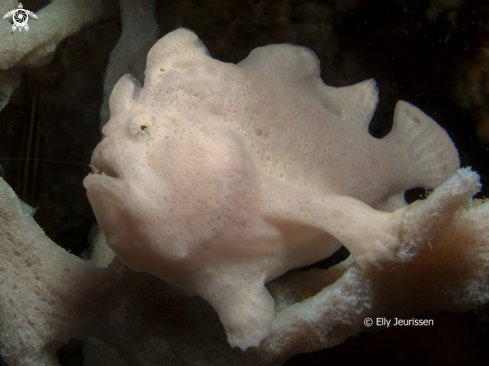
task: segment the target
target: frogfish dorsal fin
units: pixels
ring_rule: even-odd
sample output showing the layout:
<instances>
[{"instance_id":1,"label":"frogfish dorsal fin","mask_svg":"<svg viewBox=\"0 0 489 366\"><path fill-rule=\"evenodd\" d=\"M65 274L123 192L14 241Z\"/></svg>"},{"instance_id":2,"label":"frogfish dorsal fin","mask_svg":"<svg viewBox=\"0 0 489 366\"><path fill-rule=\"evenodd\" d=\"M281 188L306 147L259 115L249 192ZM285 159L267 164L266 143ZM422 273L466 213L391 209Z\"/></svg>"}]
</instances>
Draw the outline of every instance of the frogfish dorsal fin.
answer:
<instances>
[{"instance_id":1,"label":"frogfish dorsal fin","mask_svg":"<svg viewBox=\"0 0 489 366\"><path fill-rule=\"evenodd\" d=\"M318 89L319 98L322 105L327 109L341 118L358 124L367 131L368 126L372 118L378 103L378 91L376 83L374 79L369 79L353 85L338 88L329 86L323 83Z\"/></svg>"},{"instance_id":2,"label":"frogfish dorsal fin","mask_svg":"<svg viewBox=\"0 0 489 366\"><path fill-rule=\"evenodd\" d=\"M317 98L323 107L343 119L359 124L367 130L371 119L375 111L378 101L378 91L375 81L371 79L351 86L336 88L325 85L320 77L320 61L313 51L305 47L288 44L279 44L261 47L254 49L247 58L240 62L238 66L251 69L279 79L280 81L301 89L313 98Z\"/></svg>"},{"instance_id":3,"label":"frogfish dorsal fin","mask_svg":"<svg viewBox=\"0 0 489 366\"><path fill-rule=\"evenodd\" d=\"M184 28L180 28L168 34L157 42L150 50L147 57L147 65L145 73L145 84L154 82L164 72L174 68L189 68L197 65L204 59L210 59L209 52L202 42L194 32Z\"/></svg>"},{"instance_id":4,"label":"frogfish dorsal fin","mask_svg":"<svg viewBox=\"0 0 489 366\"><path fill-rule=\"evenodd\" d=\"M320 61L313 51L305 47L288 44L272 44L270 45L256 48L250 53L248 57L237 64L239 67L248 68L276 78L283 82L291 84L298 88L311 90L316 88L317 82L320 78Z\"/></svg>"}]
</instances>

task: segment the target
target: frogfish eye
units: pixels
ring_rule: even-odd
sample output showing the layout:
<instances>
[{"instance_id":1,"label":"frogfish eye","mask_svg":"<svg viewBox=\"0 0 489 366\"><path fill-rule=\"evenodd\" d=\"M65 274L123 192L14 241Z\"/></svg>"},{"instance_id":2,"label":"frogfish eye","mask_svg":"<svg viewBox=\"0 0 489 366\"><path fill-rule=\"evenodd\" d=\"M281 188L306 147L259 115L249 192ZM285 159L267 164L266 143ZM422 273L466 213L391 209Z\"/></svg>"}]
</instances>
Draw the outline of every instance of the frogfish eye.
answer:
<instances>
[{"instance_id":1,"label":"frogfish eye","mask_svg":"<svg viewBox=\"0 0 489 366\"><path fill-rule=\"evenodd\" d=\"M154 121L154 118L147 115L138 114L130 118L128 125L131 135L140 138L145 138L144 136L150 135Z\"/></svg>"}]
</instances>

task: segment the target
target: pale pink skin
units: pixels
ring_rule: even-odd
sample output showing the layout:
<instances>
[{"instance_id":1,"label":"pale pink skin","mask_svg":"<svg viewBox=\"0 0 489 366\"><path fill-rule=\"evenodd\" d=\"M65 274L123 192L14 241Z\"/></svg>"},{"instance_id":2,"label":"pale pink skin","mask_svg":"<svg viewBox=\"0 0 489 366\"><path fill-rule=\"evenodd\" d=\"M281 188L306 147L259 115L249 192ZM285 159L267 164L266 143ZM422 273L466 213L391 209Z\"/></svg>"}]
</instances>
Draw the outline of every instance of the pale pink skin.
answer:
<instances>
[{"instance_id":1,"label":"pale pink skin","mask_svg":"<svg viewBox=\"0 0 489 366\"><path fill-rule=\"evenodd\" d=\"M332 255L343 243L361 266L379 265L390 258L397 243L397 235L405 210L401 192L417 185L417 176L395 133L382 140L372 139L364 125L348 123L309 95L296 91L301 88L267 74L255 54L238 65L224 64L208 56L198 38L191 31L180 29L161 39L149 52L144 89L126 74L115 87L110 99L111 119L103 129L104 138L94 151L92 164L99 174L90 174L84 181L89 200L109 245L127 266L137 271L148 272L191 294L200 296L209 302L218 313L232 346L246 348L257 345L268 335L274 315L274 301L263 285L291 269L311 264ZM291 56L312 57L305 49L286 46L295 53ZM376 90L371 81L357 85L367 94ZM377 101L370 100L371 105L364 116L367 125ZM314 75L304 82L304 88L314 81ZM399 113L412 107L405 103Z\"/></svg>"}]
</instances>

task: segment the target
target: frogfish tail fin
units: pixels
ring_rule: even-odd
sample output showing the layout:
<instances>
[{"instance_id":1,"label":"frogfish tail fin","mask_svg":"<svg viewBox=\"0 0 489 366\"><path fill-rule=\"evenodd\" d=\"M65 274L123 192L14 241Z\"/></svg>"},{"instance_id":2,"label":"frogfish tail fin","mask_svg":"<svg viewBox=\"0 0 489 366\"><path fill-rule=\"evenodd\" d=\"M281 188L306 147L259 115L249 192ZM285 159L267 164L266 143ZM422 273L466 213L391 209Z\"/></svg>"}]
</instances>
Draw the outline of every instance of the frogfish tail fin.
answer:
<instances>
[{"instance_id":1,"label":"frogfish tail fin","mask_svg":"<svg viewBox=\"0 0 489 366\"><path fill-rule=\"evenodd\" d=\"M396 106L394 114L394 122L392 130L388 137L394 138L401 143L403 148L407 150L414 179L413 187L423 187L433 189L440 185L460 167L459 155L457 150L446 131L441 127L432 119L415 106L403 101L399 101Z\"/></svg>"}]
</instances>

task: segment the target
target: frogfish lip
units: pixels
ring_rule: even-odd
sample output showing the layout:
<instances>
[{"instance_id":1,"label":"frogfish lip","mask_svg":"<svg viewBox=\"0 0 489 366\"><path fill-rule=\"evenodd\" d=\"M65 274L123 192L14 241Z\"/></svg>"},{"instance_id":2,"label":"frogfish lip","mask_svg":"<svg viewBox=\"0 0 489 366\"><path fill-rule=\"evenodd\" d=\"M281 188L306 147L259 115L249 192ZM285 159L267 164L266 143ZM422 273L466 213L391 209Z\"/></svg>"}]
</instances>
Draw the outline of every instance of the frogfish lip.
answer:
<instances>
[{"instance_id":1,"label":"frogfish lip","mask_svg":"<svg viewBox=\"0 0 489 366\"><path fill-rule=\"evenodd\" d=\"M116 167L114 163L109 163L103 154L101 149L96 148L92 156L91 161L90 167L92 168L92 174L99 174L104 175L108 177L119 179L120 178L124 178L122 171Z\"/></svg>"},{"instance_id":2,"label":"frogfish lip","mask_svg":"<svg viewBox=\"0 0 489 366\"><path fill-rule=\"evenodd\" d=\"M104 201L116 203L121 208L127 200L130 189L127 181L124 176L121 169L115 164L104 157L103 150L97 147L92 156L91 163L92 173L85 177L83 184L87 191L88 197L91 204L96 212L95 203L97 202L96 206L99 206Z\"/></svg>"}]
</instances>

